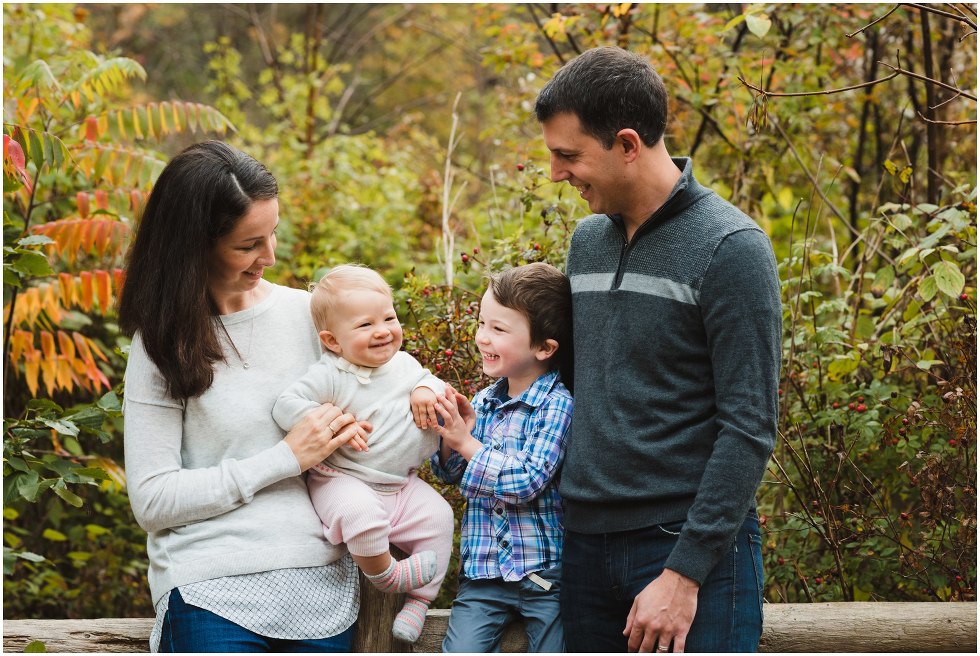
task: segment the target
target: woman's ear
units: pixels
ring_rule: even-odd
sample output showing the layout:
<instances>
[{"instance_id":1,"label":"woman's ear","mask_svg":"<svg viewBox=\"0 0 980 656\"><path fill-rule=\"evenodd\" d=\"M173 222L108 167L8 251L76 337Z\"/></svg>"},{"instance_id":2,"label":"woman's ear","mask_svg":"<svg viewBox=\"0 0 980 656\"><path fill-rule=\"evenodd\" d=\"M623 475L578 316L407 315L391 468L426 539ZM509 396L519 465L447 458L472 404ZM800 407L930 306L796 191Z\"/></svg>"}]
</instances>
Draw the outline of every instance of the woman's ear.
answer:
<instances>
[{"instance_id":1,"label":"woman's ear","mask_svg":"<svg viewBox=\"0 0 980 656\"><path fill-rule=\"evenodd\" d=\"M323 347L336 354L340 355L342 350L338 341L331 331L323 330L318 333L320 341Z\"/></svg>"},{"instance_id":2,"label":"woman's ear","mask_svg":"<svg viewBox=\"0 0 980 656\"><path fill-rule=\"evenodd\" d=\"M553 339L546 339L543 343L538 346L535 356L539 361L544 361L552 357L558 349L559 345L557 341Z\"/></svg>"}]
</instances>

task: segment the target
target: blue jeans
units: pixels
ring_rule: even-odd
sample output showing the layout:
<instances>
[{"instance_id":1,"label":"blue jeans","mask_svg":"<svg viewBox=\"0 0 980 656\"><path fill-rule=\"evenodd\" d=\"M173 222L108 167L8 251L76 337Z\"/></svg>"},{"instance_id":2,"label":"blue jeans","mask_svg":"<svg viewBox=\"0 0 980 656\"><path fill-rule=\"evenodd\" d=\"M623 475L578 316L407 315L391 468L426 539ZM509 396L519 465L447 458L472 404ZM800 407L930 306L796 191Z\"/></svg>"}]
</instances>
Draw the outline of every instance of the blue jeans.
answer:
<instances>
[{"instance_id":1,"label":"blue jeans","mask_svg":"<svg viewBox=\"0 0 980 656\"><path fill-rule=\"evenodd\" d=\"M548 592L528 578L512 583L499 578L473 580L461 577L457 595L454 601L445 639L442 647L444 652L468 652L481 653L500 652L502 635L508 623L518 617L523 618L528 640L528 652L564 652L564 644L559 599L561 566L535 573L553 585Z\"/></svg>"},{"instance_id":2,"label":"blue jeans","mask_svg":"<svg viewBox=\"0 0 980 656\"><path fill-rule=\"evenodd\" d=\"M583 534L567 531L564 545L561 608L567 647L570 652L627 652L627 638L623 633L634 598L653 580L660 575L684 522L680 521L630 531L602 534ZM699 591L696 615L686 640L685 652L757 652L762 629L763 586L761 540L757 516L753 510L744 522L729 550L710 573Z\"/></svg>"},{"instance_id":3,"label":"blue jeans","mask_svg":"<svg viewBox=\"0 0 980 656\"><path fill-rule=\"evenodd\" d=\"M276 639L259 635L209 611L186 603L176 588L170 592L169 605L163 623L159 651L167 653L187 653L256 652L273 653L288 652L333 653L350 652L355 632L356 624L340 634L329 638L301 640Z\"/></svg>"}]
</instances>

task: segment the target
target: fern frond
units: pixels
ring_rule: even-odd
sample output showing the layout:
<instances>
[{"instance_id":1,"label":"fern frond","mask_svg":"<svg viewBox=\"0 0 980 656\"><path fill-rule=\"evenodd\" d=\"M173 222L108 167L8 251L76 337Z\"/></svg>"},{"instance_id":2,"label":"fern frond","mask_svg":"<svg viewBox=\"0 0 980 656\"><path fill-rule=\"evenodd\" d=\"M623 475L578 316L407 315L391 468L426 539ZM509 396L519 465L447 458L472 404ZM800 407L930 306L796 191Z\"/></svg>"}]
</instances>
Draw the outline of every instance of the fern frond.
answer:
<instances>
[{"instance_id":1,"label":"fern frond","mask_svg":"<svg viewBox=\"0 0 980 656\"><path fill-rule=\"evenodd\" d=\"M166 165L167 161L145 151L101 144L86 143L76 154L76 160L80 171L88 177L93 186L99 186L104 182L114 186L127 186L148 190Z\"/></svg>"},{"instance_id":2,"label":"fern frond","mask_svg":"<svg viewBox=\"0 0 980 656\"><path fill-rule=\"evenodd\" d=\"M80 251L101 258L115 259L121 256L128 240L130 229L128 225L118 220L103 218L105 215L97 215L98 218L62 219L31 227L32 234L45 235L55 242L45 247L49 253L56 252L69 266L77 259ZM108 194L101 189L95 193L97 207L108 210Z\"/></svg>"},{"instance_id":3,"label":"fern frond","mask_svg":"<svg viewBox=\"0 0 980 656\"><path fill-rule=\"evenodd\" d=\"M109 94L118 89L129 79L133 78L146 79L146 72L140 64L132 59L124 57L117 57L106 59L96 57L96 64L94 68L85 72L65 90L68 96L75 92L80 92L90 102L99 97Z\"/></svg>"},{"instance_id":4,"label":"fern frond","mask_svg":"<svg viewBox=\"0 0 980 656\"><path fill-rule=\"evenodd\" d=\"M4 124L5 129L9 131L11 138L21 145L27 157L34 163L39 171L45 163L53 170L69 170L76 165L69 149L62 140L50 132L38 130L20 125Z\"/></svg>"}]
</instances>

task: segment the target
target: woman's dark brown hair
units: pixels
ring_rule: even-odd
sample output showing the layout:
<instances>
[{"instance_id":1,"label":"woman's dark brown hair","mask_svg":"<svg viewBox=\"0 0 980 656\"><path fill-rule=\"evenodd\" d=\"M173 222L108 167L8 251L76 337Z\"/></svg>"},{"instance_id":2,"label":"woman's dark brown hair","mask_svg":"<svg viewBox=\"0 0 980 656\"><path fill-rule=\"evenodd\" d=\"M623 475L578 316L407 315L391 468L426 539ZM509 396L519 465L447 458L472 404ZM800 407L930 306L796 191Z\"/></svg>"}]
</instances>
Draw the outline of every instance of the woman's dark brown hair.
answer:
<instances>
[{"instance_id":1,"label":"woman's dark brown hair","mask_svg":"<svg viewBox=\"0 0 980 656\"><path fill-rule=\"evenodd\" d=\"M148 355L166 380L169 392L174 398L185 399L199 395L212 386L214 363L223 359L218 313L208 287L208 261L216 242L229 233L256 201L273 199L278 196L278 183L265 166L248 155L220 141L208 141L190 146L172 159L164 169L152 189L127 256L127 275L119 303L120 328L129 335L139 332Z\"/></svg>"}]
</instances>

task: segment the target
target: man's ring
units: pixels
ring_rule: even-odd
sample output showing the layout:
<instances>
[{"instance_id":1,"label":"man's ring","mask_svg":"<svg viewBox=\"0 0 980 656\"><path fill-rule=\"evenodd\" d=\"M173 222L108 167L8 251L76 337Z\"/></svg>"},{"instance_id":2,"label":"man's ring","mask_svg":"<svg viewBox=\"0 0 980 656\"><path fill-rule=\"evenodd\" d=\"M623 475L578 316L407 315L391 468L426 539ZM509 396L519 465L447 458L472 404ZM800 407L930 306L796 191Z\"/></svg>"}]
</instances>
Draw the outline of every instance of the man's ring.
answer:
<instances>
[{"instance_id":1,"label":"man's ring","mask_svg":"<svg viewBox=\"0 0 980 656\"><path fill-rule=\"evenodd\" d=\"M658 645L657 650L657 652L667 652L668 650L668 646L666 645Z\"/></svg>"}]
</instances>

